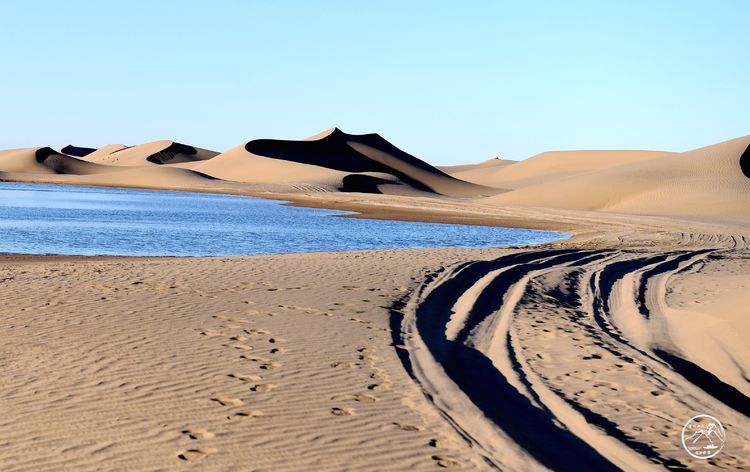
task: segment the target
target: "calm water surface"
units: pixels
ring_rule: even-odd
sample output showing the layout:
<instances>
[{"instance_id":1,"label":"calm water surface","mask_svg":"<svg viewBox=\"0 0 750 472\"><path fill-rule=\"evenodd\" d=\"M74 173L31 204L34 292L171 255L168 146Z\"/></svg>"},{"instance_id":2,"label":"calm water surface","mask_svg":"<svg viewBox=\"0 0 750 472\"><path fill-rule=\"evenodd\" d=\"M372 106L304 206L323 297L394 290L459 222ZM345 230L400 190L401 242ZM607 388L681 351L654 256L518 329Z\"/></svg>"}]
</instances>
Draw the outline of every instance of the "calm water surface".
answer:
<instances>
[{"instance_id":1,"label":"calm water surface","mask_svg":"<svg viewBox=\"0 0 750 472\"><path fill-rule=\"evenodd\" d=\"M434 247L477 247L534 244L565 238L565 234L534 230L445 224L335 218L347 212L286 206L277 201L246 197L195 193L0 182L0 253L19 254L160 256L223 256L301 252Z\"/></svg>"}]
</instances>

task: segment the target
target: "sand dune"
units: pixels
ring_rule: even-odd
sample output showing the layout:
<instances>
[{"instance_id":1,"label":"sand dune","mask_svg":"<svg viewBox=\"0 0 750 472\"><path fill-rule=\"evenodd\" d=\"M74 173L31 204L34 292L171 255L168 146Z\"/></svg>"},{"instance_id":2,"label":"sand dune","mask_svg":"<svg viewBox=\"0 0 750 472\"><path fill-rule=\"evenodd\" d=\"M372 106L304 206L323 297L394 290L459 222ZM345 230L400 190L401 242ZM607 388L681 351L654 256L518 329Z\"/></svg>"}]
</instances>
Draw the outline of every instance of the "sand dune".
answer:
<instances>
[{"instance_id":1,"label":"sand dune","mask_svg":"<svg viewBox=\"0 0 750 472\"><path fill-rule=\"evenodd\" d=\"M304 183L330 189L349 191L383 192L387 193L413 190L425 192L434 192L451 196L476 196L493 194L498 191L458 180L395 147L377 134L349 135L335 128L300 141L293 141L262 139L251 141L195 168L200 171L223 179L250 182L289 182Z\"/></svg>"},{"instance_id":2,"label":"sand dune","mask_svg":"<svg viewBox=\"0 0 750 472\"><path fill-rule=\"evenodd\" d=\"M171 164L207 160L217 156L218 152L203 149L167 140L161 140L130 147L117 148L118 144L106 153L102 152L89 154L89 159L95 162L119 166L141 166L155 164Z\"/></svg>"},{"instance_id":3,"label":"sand dune","mask_svg":"<svg viewBox=\"0 0 750 472\"><path fill-rule=\"evenodd\" d=\"M750 135L683 153L668 154L553 179L548 179L538 184L529 185L511 192L483 199L483 203L498 205L519 205L586 210L602 210L640 214L742 217L750 216L750 178L743 174L742 157L747 155L747 150L750 145Z\"/></svg>"}]
</instances>

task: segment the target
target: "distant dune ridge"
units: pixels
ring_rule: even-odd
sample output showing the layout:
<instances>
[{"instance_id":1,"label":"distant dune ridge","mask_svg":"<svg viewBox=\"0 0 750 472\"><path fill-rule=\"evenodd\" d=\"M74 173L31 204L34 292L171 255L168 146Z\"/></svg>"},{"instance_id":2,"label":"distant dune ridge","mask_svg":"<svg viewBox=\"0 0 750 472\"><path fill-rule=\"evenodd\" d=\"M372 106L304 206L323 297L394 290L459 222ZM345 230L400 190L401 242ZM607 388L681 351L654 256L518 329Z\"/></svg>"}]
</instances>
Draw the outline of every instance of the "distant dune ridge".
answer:
<instances>
[{"instance_id":1,"label":"distant dune ridge","mask_svg":"<svg viewBox=\"0 0 750 472\"><path fill-rule=\"evenodd\" d=\"M244 187L291 194L319 194L323 192L349 192L417 196L442 196L476 200L477 204L493 206L519 206L661 215L743 217L750 214L750 135L686 152L638 151L559 151L545 152L518 162L494 158L480 163L437 168L398 148L377 134L352 135L333 128L302 140L255 139L222 153L167 140L156 141L130 147L116 143L97 149L68 145L58 152L46 147L0 151L0 178L7 180L37 181L191 189L197 186L202 190L242 192Z\"/></svg>"}]
</instances>

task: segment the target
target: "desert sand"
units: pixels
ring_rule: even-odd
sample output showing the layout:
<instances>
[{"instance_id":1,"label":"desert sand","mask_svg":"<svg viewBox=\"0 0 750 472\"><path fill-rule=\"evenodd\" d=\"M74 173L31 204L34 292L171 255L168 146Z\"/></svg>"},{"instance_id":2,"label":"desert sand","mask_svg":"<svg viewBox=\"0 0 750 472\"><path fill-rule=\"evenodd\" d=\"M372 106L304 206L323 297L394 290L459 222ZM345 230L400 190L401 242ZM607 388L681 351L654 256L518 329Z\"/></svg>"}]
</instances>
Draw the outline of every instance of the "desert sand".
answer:
<instances>
[{"instance_id":1,"label":"desert sand","mask_svg":"<svg viewBox=\"0 0 750 472\"><path fill-rule=\"evenodd\" d=\"M393 250L198 259L1 256L3 381L0 398L0 470L257 470L434 470L441 467L469 470L589 470L740 469L750 467L750 352L747 341L750 275L750 136L686 152L630 151L566 151L545 153L517 163L494 159L475 165L435 168L374 135L350 135L334 129L301 141L253 140L220 154L167 140L131 147L114 145L98 150L73 145L58 151L45 147L0 152L0 179L234 193L287 199L297 204L358 211L366 217L529 227L570 232L572 237L564 242L523 248ZM681 430L690 417L703 413L718 417L727 432L723 451L710 461L695 460L681 448Z\"/></svg>"}]
</instances>

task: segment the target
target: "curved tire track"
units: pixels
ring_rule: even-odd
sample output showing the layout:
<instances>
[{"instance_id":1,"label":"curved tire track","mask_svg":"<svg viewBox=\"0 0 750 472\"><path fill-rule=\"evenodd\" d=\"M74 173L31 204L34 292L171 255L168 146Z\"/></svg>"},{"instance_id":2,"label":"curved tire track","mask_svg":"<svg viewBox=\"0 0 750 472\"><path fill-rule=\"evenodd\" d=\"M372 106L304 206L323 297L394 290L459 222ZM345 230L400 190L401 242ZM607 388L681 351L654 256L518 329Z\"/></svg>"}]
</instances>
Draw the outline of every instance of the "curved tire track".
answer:
<instances>
[{"instance_id":1,"label":"curved tire track","mask_svg":"<svg viewBox=\"0 0 750 472\"><path fill-rule=\"evenodd\" d=\"M688 412L706 407L715 397L737 412L731 422L747 424L749 398L681 356L679 349L671 343L662 310L667 278L708 256L720 257L719 250L674 251L670 252L610 250L549 249L514 253L493 260L463 263L435 274L396 311L402 316L394 317L396 344L405 344L407 353L400 353L404 365L442 415L471 443L491 467L507 470L553 469L558 470L629 470L649 468L684 469L686 456L672 449L656 430L674 427L675 420L660 411ZM658 408L648 404L618 407L613 420L599 398L592 399L571 390L564 375L553 375L568 368L567 376L585 376L594 371L615 372L624 382L608 385L614 391L631 385L649 389ZM551 347L572 344L567 350L581 355L557 366L550 360L544 341ZM651 421L653 431L639 432L638 422ZM596 370L584 362L596 362Z\"/></svg>"}]
</instances>

